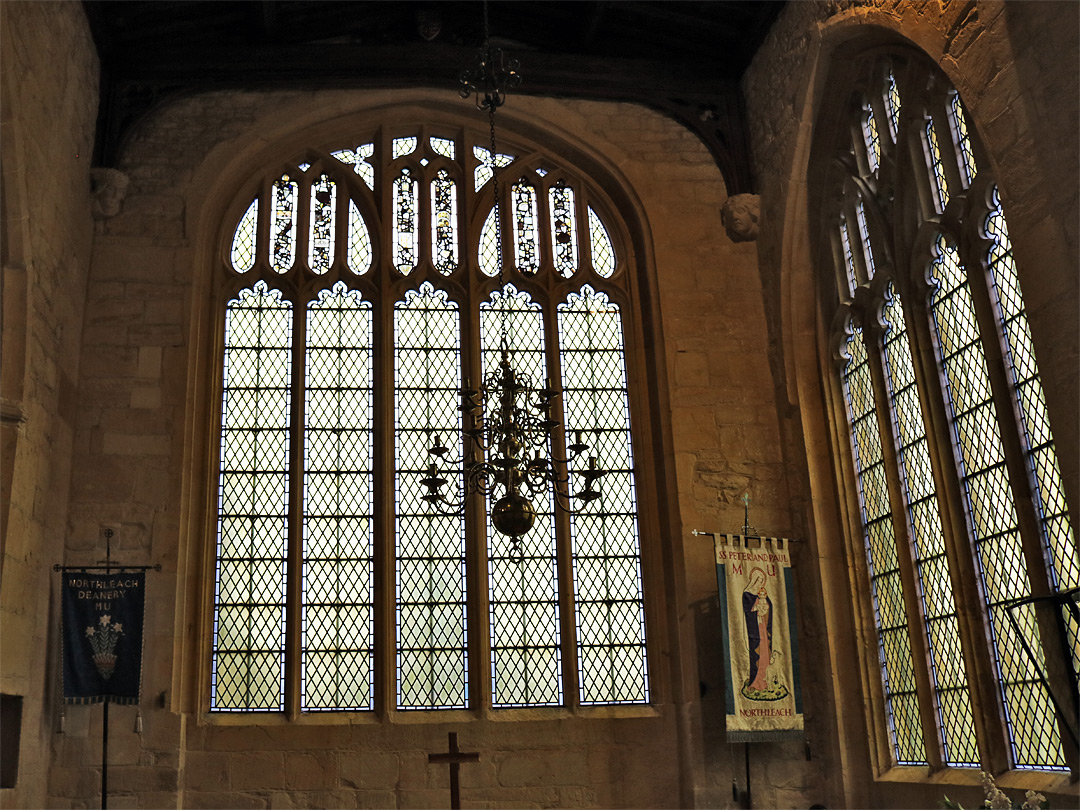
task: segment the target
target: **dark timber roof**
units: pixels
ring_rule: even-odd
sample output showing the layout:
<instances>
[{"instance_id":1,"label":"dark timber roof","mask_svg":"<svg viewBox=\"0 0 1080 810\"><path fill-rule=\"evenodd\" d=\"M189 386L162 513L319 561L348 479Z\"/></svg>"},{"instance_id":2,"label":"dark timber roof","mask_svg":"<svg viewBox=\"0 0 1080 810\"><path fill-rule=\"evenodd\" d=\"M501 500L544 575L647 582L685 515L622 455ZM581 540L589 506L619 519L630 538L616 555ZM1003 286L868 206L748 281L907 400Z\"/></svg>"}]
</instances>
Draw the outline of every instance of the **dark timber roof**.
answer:
<instances>
[{"instance_id":1,"label":"dark timber roof","mask_svg":"<svg viewBox=\"0 0 1080 810\"><path fill-rule=\"evenodd\" d=\"M96 157L99 164L112 166L133 123L152 106L173 95L211 89L391 87L426 86L456 90L459 72L474 63L484 28L481 2L347 2L343 0L252 0L240 3L217 0L85 0L84 4L102 64L102 100ZM520 62L524 84L515 92L642 103L674 117L699 135L717 160L731 193L753 191L739 80L784 3L740 0L642 2L591 0L574 2L494 1L489 4L492 39Z\"/></svg>"}]
</instances>

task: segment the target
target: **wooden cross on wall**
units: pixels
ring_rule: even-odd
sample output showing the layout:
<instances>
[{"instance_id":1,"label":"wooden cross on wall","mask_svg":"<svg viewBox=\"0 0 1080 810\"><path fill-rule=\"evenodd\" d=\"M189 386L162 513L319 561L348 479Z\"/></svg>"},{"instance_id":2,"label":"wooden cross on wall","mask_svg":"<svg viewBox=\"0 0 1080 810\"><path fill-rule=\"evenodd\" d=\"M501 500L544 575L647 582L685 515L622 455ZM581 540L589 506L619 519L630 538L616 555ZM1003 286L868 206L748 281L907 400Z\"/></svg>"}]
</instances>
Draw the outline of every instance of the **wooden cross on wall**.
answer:
<instances>
[{"instance_id":1,"label":"wooden cross on wall","mask_svg":"<svg viewBox=\"0 0 1080 810\"><path fill-rule=\"evenodd\" d=\"M480 755L476 752L463 752L458 749L457 732L449 732L449 753L428 754L429 764L450 764L450 804L451 810L460 810L459 767L462 762L479 762Z\"/></svg>"}]
</instances>

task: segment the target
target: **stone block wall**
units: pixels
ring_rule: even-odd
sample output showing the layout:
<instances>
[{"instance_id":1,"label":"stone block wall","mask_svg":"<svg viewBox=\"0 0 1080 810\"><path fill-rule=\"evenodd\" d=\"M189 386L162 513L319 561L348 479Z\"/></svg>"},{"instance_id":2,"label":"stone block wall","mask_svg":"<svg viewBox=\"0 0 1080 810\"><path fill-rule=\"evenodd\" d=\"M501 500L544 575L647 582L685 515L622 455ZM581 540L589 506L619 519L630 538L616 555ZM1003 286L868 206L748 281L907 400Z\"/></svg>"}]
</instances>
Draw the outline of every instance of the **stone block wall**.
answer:
<instances>
[{"instance_id":1,"label":"stone block wall","mask_svg":"<svg viewBox=\"0 0 1080 810\"><path fill-rule=\"evenodd\" d=\"M66 517L76 416L81 337L93 229L90 201L90 171L98 95L98 61L83 11L77 3L0 3L0 162L2 166L2 221L0 225L3 310L2 376L0 380L3 485L0 502L3 515L0 578L0 692L23 697L19 766L14 789L0 790L0 804L10 807L44 807L59 699L56 590L58 579L51 566L65 560Z\"/></svg>"}]
</instances>

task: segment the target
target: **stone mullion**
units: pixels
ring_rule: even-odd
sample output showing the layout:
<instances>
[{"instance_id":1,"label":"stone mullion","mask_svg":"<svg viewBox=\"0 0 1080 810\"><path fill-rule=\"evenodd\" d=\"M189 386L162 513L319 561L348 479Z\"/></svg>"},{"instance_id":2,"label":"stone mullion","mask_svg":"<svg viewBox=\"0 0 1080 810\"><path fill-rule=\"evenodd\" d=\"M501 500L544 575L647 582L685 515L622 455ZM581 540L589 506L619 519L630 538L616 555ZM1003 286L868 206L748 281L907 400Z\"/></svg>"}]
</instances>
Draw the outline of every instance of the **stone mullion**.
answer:
<instances>
[{"instance_id":1,"label":"stone mullion","mask_svg":"<svg viewBox=\"0 0 1080 810\"><path fill-rule=\"evenodd\" d=\"M894 538L901 581L920 719L923 732L924 750L931 772L943 768L943 737L939 722L934 682L930 672L930 658L927 628L913 555L913 536L900 469L894 406L884 368L882 330L875 323L864 332L882 450L882 457L888 490Z\"/></svg>"},{"instance_id":2,"label":"stone mullion","mask_svg":"<svg viewBox=\"0 0 1080 810\"><path fill-rule=\"evenodd\" d=\"M299 299L294 302L291 384L289 455L289 488L287 512L286 591L285 680L285 714L291 720L298 719L301 709L302 656L302 621L303 599L302 586L303 564L304 496L305 472L304 468L305 392L304 379L307 325L307 302Z\"/></svg>"},{"instance_id":3,"label":"stone mullion","mask_svg":"<svg viewBox=\"0 0 1080 810\"><path fill-rule=\"evenodd\" d=\"M576 624L576 596L574 591L571 525L570 515L555 504L556 555L560 632L562 655L563 705L573 710L580 706L578 676L579 668ZM550 450L553 456L568 458L565 416L565 396L562 383L562 358L558 336L557 309L558 301L549 296L543 311L548 373L561 395L555 399L551 419L559 424L551 434L552 446ZM569 461L564 465L554 465L559 474L569 475ZM570 485L568 480L566 487L569 494Z\"/></svg>"},{"instance_id":4,"label":"stone mullion","mask_svg":"<svg viewBox=\"0 0 1080 810\"><path fill-rule=\"evenodd\" d=\"M368 275L376 291L373 316L373 485L374 663L374 709L384 719L397 709L396 559L396 536L395 491L396 484L395 369L394 295L390 268L393 262L392 205L393 180L387 166L391 154L390 133L383 127L373 139L376 146L373 162L377 181L373 194L381 219L369 225L374 257Z\"/></svg>"},{"instance_id":5,"label":"stone mullion","mask_svg":"<svg viewBox=\"0 0 1080 810\"><path fill-rule=\"evenodd\" d=\"M486 497L471 496L463 489L466 542L466 630L468 671L470 675L467 686L469 708L485 713L491 709L492 697L491 690L490 621ZM479 306L481 297L477 286L471 283L466 286L467 294L461 306L461 351L462 385L479 389L482 378L481 337ZM472 454L466 438L462 445L466 460ZM466 415L462 414L462 430Z\"/></svg>"},{"instance_id":6,"label":"stone mullion","mask_svg":"<svg viewBox=\"0 0 1080 810\"><path fill-rule=\"evenodd\" d=\"M393 304L386 295L377 295L373 304L372 357L373 405L372 487L373 623L374 632L373 655L373 708L378 716L385 718L396 706L395 687L396 645L395 618L396 610L394 530L395 526L394 503L395 472L394 455L394 377ZM380 280L382 268L376 265L371 271ZM377 289L386 290L386 285L379 285Z\"/></svg>"}]
</instances>

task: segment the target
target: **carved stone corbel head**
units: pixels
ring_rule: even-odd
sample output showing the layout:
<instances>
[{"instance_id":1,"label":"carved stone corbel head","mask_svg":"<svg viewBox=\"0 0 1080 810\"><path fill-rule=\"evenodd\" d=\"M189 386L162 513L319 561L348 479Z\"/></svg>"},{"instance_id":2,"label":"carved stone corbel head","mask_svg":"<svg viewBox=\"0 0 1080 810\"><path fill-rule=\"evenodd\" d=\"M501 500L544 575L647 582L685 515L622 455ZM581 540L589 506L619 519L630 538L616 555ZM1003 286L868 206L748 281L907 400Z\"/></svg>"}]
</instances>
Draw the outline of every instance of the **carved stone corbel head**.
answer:
<instances>
[{"instance_id":1,"label":"carved stone corbel head","mask_svg":"<svg viewBox=\"0 0 1080 810\"><path fill-rule=\"evenodd\" d=\"M99 221L111 218L120 212L129 184L129 179L127 175L118 170L110 168L92 168L91 173L91 213L94 220Z\"/></svg>"},{"instance_id":2,"label":"carved stone corbel head","mask_svg":"<svg viewBox=\"0 0 1080 810\"><path fill-rule=\"evenodd\" d=\"M727 234L732 241L737 243L756 240L758 235L759 205L760 200L759 195L744 193L728 197L721 209L721 220Z\"/></svg>"}]
</instances>

